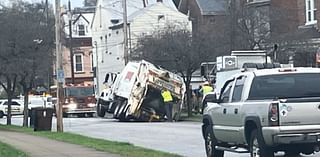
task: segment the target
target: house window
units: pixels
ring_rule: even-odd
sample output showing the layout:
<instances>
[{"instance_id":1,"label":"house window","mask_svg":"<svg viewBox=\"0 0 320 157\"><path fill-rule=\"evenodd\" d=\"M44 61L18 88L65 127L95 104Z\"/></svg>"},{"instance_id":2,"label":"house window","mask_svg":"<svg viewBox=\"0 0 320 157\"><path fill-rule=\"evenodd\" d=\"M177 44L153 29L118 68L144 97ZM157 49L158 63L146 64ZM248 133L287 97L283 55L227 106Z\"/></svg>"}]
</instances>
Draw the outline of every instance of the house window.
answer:
<instances>
[{"instance_id":1,"label":"house window","mask_svg":"<svg viewBox=\"0 0 320 157\"><path fill-rule=\"evenodd\" d=\"M316 11L315 4L315 0L308 0L304 1L306 2L306 25L311 24L315 24L317 22L316 17Z\"/></svg>"},{"instance_id":2,"label":"house window","mask_svg":"<svg viewBox=\"0 0 320 157\"><path fill-rule=\"evenodd\" d=\"M74 71L77 72L83 72L83 55L81 54L75 54L74 57Z\"/></svg>"},{"instance_id":3,"label":"house window","mask_svg":"<svg viewBox=\"0 0 320 157\"><path fill-rule=\"evenodd\" d=\"M85 34L85 29L84 25L78 25L78 32L79 36L84 36Z\"/></svg>"},{"instance_id":4,"label":"house window","mask_svg":"<svg viewBox=\"0 0 320 157\"><path fill-rule=\"evenodd\" d=\"M93 53L91 51L90 55L91 65L91 72L95 71L94 70L94 63L93 65L94 62L93 57Z\"/></svg>"}]
</instances>

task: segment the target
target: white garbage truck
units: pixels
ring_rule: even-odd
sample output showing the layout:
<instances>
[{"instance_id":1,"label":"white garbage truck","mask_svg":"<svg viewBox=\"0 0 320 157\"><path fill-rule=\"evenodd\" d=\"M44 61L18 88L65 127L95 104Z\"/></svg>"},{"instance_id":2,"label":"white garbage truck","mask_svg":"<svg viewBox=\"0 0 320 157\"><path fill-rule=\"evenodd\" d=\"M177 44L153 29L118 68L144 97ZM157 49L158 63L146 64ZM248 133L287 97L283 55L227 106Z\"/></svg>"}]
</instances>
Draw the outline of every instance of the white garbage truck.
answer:
<instances>
[{"instance_id":1,"label":"white garbage truck","mask_svg":"<svg viewBox=\"0 0 320 157\"><path fill-rule=\"evenodd\" d=\"M136 62L129 62L122 71L122 72L115 77L113 73L110 78L111 79L106 78L106 82L109 86L109 89L102 91L97 102L97 112L99 117L104 117L106 112L113 114L113 117L122 121L134 120L139 121L161 121L166 119L164 104L162 99L161 92L164 89L168 89L171 93L174 100L174 104L172 113L174 120L179 120L184 100L186 88L182 78L179 75L162 68L144 60Z\"/></svg>"}]
</instances>

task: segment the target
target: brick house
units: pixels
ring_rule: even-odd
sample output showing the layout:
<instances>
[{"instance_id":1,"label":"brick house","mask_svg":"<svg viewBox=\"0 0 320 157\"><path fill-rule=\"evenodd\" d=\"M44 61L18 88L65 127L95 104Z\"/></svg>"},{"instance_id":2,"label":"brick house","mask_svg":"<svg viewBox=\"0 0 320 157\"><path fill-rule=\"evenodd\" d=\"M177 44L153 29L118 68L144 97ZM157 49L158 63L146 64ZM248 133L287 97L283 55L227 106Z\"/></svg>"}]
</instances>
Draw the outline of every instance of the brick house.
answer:
<instances>
[{"instance_id":1,"label":"brick house","mask_svg":"<svg viewBox=\"0 0 320 157\"><path fill-rule=\"evenodd\" d=\"M179 11L189 16L189 18L192 22L192 31L193 37L200 37L203 39L214 41L211 43L217 42L216 46L217 45L223 45L223 48L219 51L225 54L231 51L229 51L230 38L226 34L228 33L226 28L228 24L227 0L180 0L178 7Z\"/></svg>"},{"instance_id":2,"label":"brick house","mask_svg":"<svg viewBox=\"0 0 320 157\"><path fill-rule=\"evenodd\" d=\"M63 14L62 18L64 23L63 34L62 46L63 62L63 67L65 78L65 84L72 84L72 76L71 67L73 67L74 71L74 84L89 84L93 85L93 68L92 42L91 25L92 19L94 15L94 11L81 11L81 9L76 10L78 11L73 11L72 20L71 24L72 24L71 30L72 34L73 66L71 66L70 47L69 24L68 14Z\"/></svg>"},{"instance_id":3,"label":"brick house","mask_svg":"<svg viewBox=\"0 0 320 157\"><path fill-rule=\"evenodd\" d=\"M316 0L271 0L271 5L278 14L272 16L271 27L272 34L273 38L280 45L279 54L283 53L291 58L295 66L316 66L315 59L315 54L319 46L320 42L319 24L318 19L320 19L320 15L316 8L320 8L320 1Z\"/></svg>"}]
</instances>

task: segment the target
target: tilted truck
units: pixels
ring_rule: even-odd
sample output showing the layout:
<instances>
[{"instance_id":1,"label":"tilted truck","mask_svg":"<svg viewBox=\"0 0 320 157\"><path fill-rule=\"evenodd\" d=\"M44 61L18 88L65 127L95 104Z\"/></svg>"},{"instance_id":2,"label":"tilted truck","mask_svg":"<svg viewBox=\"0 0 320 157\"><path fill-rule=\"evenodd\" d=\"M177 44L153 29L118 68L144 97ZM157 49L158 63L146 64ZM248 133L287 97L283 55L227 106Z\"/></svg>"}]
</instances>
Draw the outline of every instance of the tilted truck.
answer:
<instances>
[{"instance_id":1,"label":"tilted truck","mask_svg":"<svg viewBox=\"0 0 320 157\"><path fill-rule=\"evenodd\" d=\"M138 62L129 62L120 74L115 77L110 77L111 86L109 90L104 90L98 100L97 107L97 112L99 116L104 117L106 112L114 114L114 118L124 121L132 119L140 121L160 121L165 119L165 109L160 90L167 89L171 92L174 100L173 115L174 120L178 120L184 103L185 91L185 85L182 78L178 75L155 65L149 62L143 60Z\"/></svg>"}]
</instances>

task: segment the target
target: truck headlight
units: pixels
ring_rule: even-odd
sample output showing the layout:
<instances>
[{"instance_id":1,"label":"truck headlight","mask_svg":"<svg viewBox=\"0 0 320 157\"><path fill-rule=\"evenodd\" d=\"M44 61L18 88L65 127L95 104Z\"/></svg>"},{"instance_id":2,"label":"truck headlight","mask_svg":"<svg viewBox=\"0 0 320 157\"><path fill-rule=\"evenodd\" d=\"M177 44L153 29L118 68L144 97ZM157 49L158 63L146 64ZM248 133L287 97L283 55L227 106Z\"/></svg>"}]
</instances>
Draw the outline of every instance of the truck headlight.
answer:
<instances>
[{"instance_id":1,"label":"truck headlight","mask_svg":"<svg viewBox=\"0 0 320 157\"><path fill-rule=\"evenodd\" d=\"M89 103L87 106L91 108L94 107L96 107L96 104L94 103Z\"/></svg>"},{"instance_id":2,"label":"truck headlight","mask_svg":"<svg viewBox=\"0 0 320 157\"><path fill-rule=\"evenodd\" d=\"M73 103L69 103L71 104L66 105L67 108L72 110L77 108L77 104Z\"/></svg>"}]
</instances>

